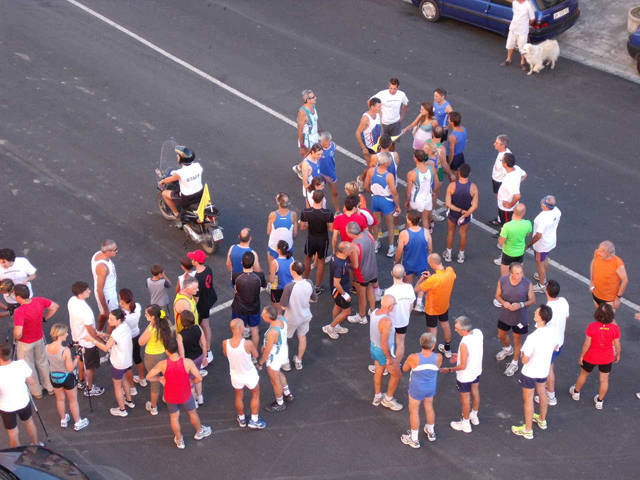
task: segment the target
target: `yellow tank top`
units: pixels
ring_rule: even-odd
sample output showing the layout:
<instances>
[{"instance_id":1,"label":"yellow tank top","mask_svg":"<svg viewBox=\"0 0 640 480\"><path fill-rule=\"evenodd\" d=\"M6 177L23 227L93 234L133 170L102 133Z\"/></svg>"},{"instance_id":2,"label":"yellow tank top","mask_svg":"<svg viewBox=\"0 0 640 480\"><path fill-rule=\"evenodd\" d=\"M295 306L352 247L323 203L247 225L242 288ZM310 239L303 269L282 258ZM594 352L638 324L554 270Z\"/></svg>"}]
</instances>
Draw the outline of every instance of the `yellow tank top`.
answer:
<instances>
[{"instance_id":1,"label":"yellow tank top","mask_svg":"<svg viewBox=\"0 0 640 480\"><path fill-rule=\"evenodd\" d=\"M180 318L180 314L176 311L175 306L179 300L184 299L189 302L190 310L194 315L195 319L195 324L199 326L199 318L196 306L196 302L193 298L189 298L188 296L178 293L174 300L174 317L176 320L176 333L179 333L183 328Z\"/></svg>"},{"instance_id":2,"label":"yellow tank top","mask_svg":"<svg viewBox=\"0 0 640 480\"><path fill-rule=\"evenodd\" d=\"M164 344L163 344L162 340L158 335L158 329L151 325L149 329L150 337L146 345L145 350L145 354L156 355L161 354L165 352Z\"/></svg>"}]
</instances>

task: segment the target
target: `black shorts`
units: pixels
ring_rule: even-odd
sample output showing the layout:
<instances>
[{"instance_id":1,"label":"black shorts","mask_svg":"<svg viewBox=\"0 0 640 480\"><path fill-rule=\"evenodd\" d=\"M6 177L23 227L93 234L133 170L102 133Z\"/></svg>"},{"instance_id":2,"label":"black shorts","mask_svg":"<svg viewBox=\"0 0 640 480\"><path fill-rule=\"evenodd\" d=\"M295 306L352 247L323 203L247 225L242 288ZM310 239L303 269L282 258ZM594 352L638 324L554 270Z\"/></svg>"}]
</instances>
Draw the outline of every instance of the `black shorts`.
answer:
<instances>
[{"instance_id":1,"label":"black shorts","mask_svg":"<svg viewBox=\"0 0 640 480\"><path fill-rule=\"evenodd\" d=\"M317 254L318 259L325 259L328 250L329 244L328 236L327 238L320 237L314 237L309 235L305 244L304 252L307 257L313 257Z\"/></svg>"},{"instance_id":2,"label":"black shorts","mask_svg":"<svg viewBox=\"0 0 640 480\"><path fill-rule=\"evenodd\" d=\"M100 360L99 349L96 347L89 347L91 348L84 347L84 353L83 355L84 359L84 363L85 369L91 370L99 368L100 364Z\"/></svg>"},{"instance_id":3,"label":"black shorts","mask_svg":"<svg viewBox=\"0 0 640 480\"><path fill-rule=\"evenodd\" d=\"M384 135L393 136L399 135L401 132L401 125L400 121L390 124L381 124L382 133L383 137Z\"/></svg>"},{"instance_id":4,"label":"black shorts","mask_svg":"<svg viewBox=\"0 0 640 480\"><path fill-rule=\"evenodd\" d=\"M596 296L592 293L592 297L594 301L598 306L604 304L609 303L608 301L601 299L600 298Z\"/></svg>"},{"instance_id":5,"label":"black shorts","mask_svg":"<svg viewBox=\"0 0 640 480\"><path fill-rule=\"evenodd\" d=\"M448 314L448 310L442 314L438 315L430 315L425 313L426 325L427 327L431 328L435 328L438 326L438 322L448 322L449 320Z\"/></svg>"},{"instance_id":6,"label":"black shorts","mask_svg":"<svg viewBox=\"0 0 640 480\"><path fill-rule=\"evenodd\" d=\"M512 219L513 215L513 211L507 211L499 209L498 210L498 211L500 222L503 225Z\"/></svg>"},{"instance_id":7,"label":"black shorts","mask_svg":"<svg viewBox=\"0 0 640 480\"><path fill-rule=\"evenodd\" d=\"M524 256L524 254L517 257L512 257L508 255L503 252L502 254L501 261L502 265L508 266L512 264L513 263L522 263Z\"/></svg>"},{"instance_id":8,"label":"black shorts","mask_svg":"<svg viewBox=\"0 0 640 480\"><path fill-rule=\"evenodd\" d=\"M19 417L21 421L26 421L30 419L32 415L32 411L30 402L25 407L17 411L7 412L0 410L0 416L1 414L4 426L7 430L11 430L17 427L17 418Z\"/></svg>"},{"instance_id":9,"label":"black shorts","mask_svg":"<svg viewBox=\"0 0 640 480\"><path fill-rule=\"evenodd\" d=\"M192 195L186 196L181 195L178 191L172 190L170 194L170 198L175 202L176 207L186 207L192 204L197 202L201 199L202 195L202 191L196 193Z\"/></svg>"},{"instance_id":10,"label":"black shorts","mask_svg":"<svg viewBox=\"0 0 640 480\"><path fill-rule=\"evenodd\" d=\"M454 155L451 162L450 168L452 171L456 171L459 169L461 165L465 163L464 153L461 153Z\"/></svg>"},{"instance_id":11,"label":"black shorts","mask_svg":"<svg viewBox=\"0 0 640 480\"><path fill-rule=\"evenodd\" d=\"M351 302L352 304L351 298L349 301L345 300L339 292L334 288L332 291L332 295L335 305L342 309L347 309L351 308Z\"/></svg>"},{"instance_id":12,"label":"black shorts","mask_svg":"<svg viewBox=\"0 0 640 480\"><path fill-rule=\"evenodd\" d=\"M50 372L49 376L51 383L54 388L62 388L66 390L72 390L76 385L76 378L73 372L70 373L66 372Z\"/></svg>"},{"instance_id":13,"label":"black shorts","mask_svg":"<svg viewBox=\"0 0 640 480\"><path fill-rule=\"evenodd\" d=\"M378 282L377 278L374 279L369 281L363 282L356 281L357 284L363 287L366 287L372 284L376 284Z\"/></svg>"},{"instance_id":14,"label":"black shorts","mask_svg":"<svg viewBox=\"0 0 640 480\"><path fill-rule=\"evenodd\" d=\"M132 353L133 362L136 366L137 365L142 363L141 351L141 348L138 342L140 335L137 336L133 338L132 339L132 346L133 344Z\"/></svg>"},{"instance_id":15,"label":"black shorts","mask_svg":"<svg viewBox=\"0 0 640 480\"><path fill-rule=\"evenodd\" d=\"M607 363L609 364L601 364L597 365L601 373L610 373L612 368L612 363ZM596 365L583 360L581 366L581 368L587 372L591 372L594 368Z\"/></svg>"},{"instance_id":16,"label":"black shorts","mask_svg":"<svg viewBox=\"0 0 640 480\"><path fill-rule=\"evenodd\" d=\"M522 328L516 325L514 326L508 325L499 320L498 321L498 329L505 331L508 331L512 329L514 333L523 335L528 333L528 324L524 324Z\"/></svg>"},{"instance_id":17,"label":"black shorts","mask_svg":"<svg viewBox=\"0 0 640 480\"><path fill-rule=\"evenodd\" d=\"M496 194L497 194L500 187L502 183L503 182L498 182L492 179L493 193Z\"/></svg>"},{"instance_id":18,"label":"black shorts","mask_svg":"<svg viewBox=\"0 0 640 480\"><path fill-rule=\"evenodd\" d=\"M270 296L272 303L279 303L283 293L283 289L271 289L270 292Z\"/></svg>"},{"instance_id":19,"label":"black shorts","mask_svg":"<svg viewBox=\"0 0 640 480\"><path fill-rule=\"evenodd\" d=\"M407 332L408 326L403 326L405 327L395 327L395 332L398 334L406 334Z\"/></svg>"}]
</instances>

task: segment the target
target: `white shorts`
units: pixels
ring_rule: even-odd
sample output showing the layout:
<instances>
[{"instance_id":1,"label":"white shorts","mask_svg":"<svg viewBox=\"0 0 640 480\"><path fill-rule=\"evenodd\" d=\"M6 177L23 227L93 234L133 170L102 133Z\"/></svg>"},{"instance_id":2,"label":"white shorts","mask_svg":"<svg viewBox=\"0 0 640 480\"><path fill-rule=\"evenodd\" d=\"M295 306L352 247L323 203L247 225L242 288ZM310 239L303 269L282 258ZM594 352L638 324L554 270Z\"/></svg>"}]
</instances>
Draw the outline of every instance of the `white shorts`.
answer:
<instances>
[{"instance_id":1,"label":"white shorts","mask_svg":"<svg viewBox=\"0 0 640 480\"><path fill-rule=\"evenodd\" d=\"M310 320L302 322L296 325L289 323L287 325L287 338L292 338L297 331L298 335L305 336L309 331Z\"/></svg>"},{"instance_id":2,"label":"white shorts","mask_svg":"<svg viewBox=\"0 0 640 480\"><path fill-rule=\"evenodd\" d=\"M517 46L518 50L521 52L524 46L528 41L528 34L516 34L510 30L507 37L506 46L507 50L513 49Z\"/></svg>"},{"instance_id":3,"label":"white shorts","mask_svg":"<svg viewBox=\"0 0 640 480\"><path fill-rule=\"evenodd\" d=\"M257 372L254 368L255 371L247 373L238 375L230 374L231 379L231 383L234 389L240 389L247 388L251 390L255 389L259 381L259 377Z\"/></svg>"},{"instance_id":4,"label":"white shorts","mask_svg":"<svg viewBox=\"0 0 640 480\"><path fill-rule=\"evenodd\" d=\"M277 356L273 357L269 357L266 362L266 366L271 369L278 372L281 368L281 366L289 362L288 353L288 349L280 352Z\"/></svg>"},{"instance_id":5,"label":"white shorts","mask_svg":"<svg viewBox=\"0 0 640 480\"><path fill-rule=\"evenodd\" d=\"M119 308L119 303L118 299L117 294L105 294L105 299L108 308L108 312L103 312L102 306L96 295L96 300L98 305L98 309L100 314L108 313L113 310Z\"/></svg>"},{"instance_id":6,"label":"white shorts","mask_svg":"<svg viewBox=\"0 0 640 480\"><path fill-rule=\"evenodd\" d=\"M425 196L419 195L414 200L410 200L410 208L415 210L421 213L426 210L427 212L432 210L432 195Z\"/></svg>"}]
</instances>

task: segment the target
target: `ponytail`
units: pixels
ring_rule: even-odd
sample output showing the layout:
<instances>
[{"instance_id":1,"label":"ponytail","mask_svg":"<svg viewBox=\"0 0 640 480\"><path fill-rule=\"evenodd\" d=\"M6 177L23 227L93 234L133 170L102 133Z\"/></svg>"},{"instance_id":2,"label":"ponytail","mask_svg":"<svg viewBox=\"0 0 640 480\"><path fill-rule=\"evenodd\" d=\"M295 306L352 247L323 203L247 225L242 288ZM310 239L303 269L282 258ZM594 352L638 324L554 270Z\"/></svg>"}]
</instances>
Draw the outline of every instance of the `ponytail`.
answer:
<instances>
[{"instance_id":1,"label":"ponytail","mask_svg":"<svg viewBox=\"0 0 640 480\"><path fill-rule=\"evenodd\" d=\"M288 245L287 241L283 240L280 240L277 244L277 250L284 255L287 259L291 258L292 254L290 251L289 245Z\"/></svg>"},{"instance_id":2,"label":"ponytail","mask_svg":"<svg viewBox=\"0 0 640 480\"><path fill-rule=\"evenodd\" d=\"M136 308L136 304L133 298L133 294L131 290L126 288L124 288L119 291L119 297L122 301L126 303L130 313L134 313Z\"/></svg>"},{"instance_id":3,"label":"ponytail","mask_svg":"<svg viewBox=\"0 0 640 480\"><path fill-rule=\"evenodd\" d=\"M155 341L160 340L165 347L171 338L174 336L166 312L157 305L153 304L146 308L146 312L154 319L155 333Z\"/></svg>"}]
</instances>

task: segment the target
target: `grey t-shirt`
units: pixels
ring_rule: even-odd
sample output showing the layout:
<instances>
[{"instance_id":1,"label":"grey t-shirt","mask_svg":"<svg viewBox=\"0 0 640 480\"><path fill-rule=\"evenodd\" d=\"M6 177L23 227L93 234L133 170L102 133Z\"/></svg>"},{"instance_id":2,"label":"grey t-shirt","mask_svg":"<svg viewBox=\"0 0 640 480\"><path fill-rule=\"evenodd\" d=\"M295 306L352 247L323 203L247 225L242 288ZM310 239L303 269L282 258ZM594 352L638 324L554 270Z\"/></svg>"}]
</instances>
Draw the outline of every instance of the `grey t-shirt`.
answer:
<instances>
[{"instance_id":1,"label":"grey t-shirt","mask_svg":"<svg viewBox=\"0 0 640 480\"><path fill-rule=\"evenodd\" d=\"M361 283L365 283L377 279L378 275L378 270L375 251L375 243L371 235L367 231L359 238L354 239L352 243L359 247L359 267L355 274L356 280Z\"/></svg>"},{"instance_id":2,"label":"grey t-shirt","mask_svg":"<svg viewBox=\"0 0 640 480\"><path fill-rule=\"evenodd\" d=\"M317 297L314 291L313 285L309 279L303 279L298 281L293 281L285 286L280 302L280 305L285 309L284 316L288 323L292 325L298 325L311 320L312 316L310 309L310 302L317 302Z\"/></svg>"},{"instance_id":3,"label":"grey t-shirt","mask_svg":"<svg viewBox=\"0 0 640 480\"><path fill-rule=\"evenodd\" d=\"M166 279L162 278L158 280L153 280L150 276L147 280L147 285L150 295L150 304L155 304L159 306L165 306L169 304L168 288L170 288L170 284Z\"/></svg>"},{"instance_id":4,"label":"grey t-shirt","mask_svg":"<svg viewBox=\"0 0 640 480\"><path fill-rule=\"evenodd\" d=\"M499 282L501 287L502 297L505 301L512 303L525 302L528 300L528 294L531 281L527 278L523 276L520 282L516 285L512 285L509 279L509 274L500 278ZM528 325L527 311L526 307L515 311L511 311L505 308L501 309L499 320L505 324L511 326L515 326L519 324Z\"/></svg>"}]
</instances>

